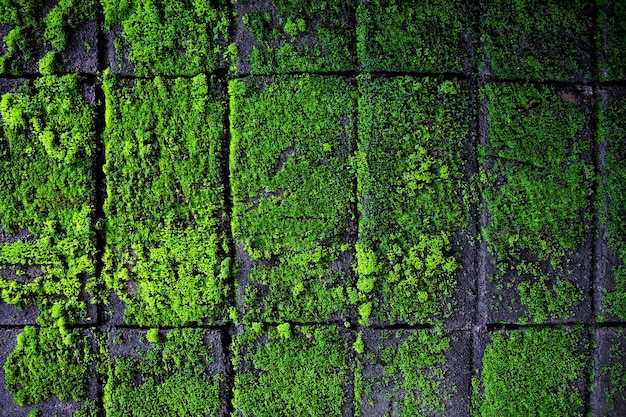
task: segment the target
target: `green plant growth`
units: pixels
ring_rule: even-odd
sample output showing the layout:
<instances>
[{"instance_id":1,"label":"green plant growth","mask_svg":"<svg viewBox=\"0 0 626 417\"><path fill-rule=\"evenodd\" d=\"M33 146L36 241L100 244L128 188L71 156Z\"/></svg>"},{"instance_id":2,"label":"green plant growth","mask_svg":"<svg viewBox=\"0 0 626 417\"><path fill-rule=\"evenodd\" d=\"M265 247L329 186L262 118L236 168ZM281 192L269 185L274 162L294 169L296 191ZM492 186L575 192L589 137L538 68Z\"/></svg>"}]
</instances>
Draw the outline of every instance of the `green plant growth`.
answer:
<instances>
[{"instance_id":1,"label":"green plant growth","mask_svg":"<svg viewBox=\"0 0 626 417\"><path fill-rule=\"evenodd\" d=\"M245 293L246 319L278 323L285 321L324 321L338 314L346 314L349 306L346 288L350 281L350 264L352 256L349 233L354 221L354 202L352 156L355 135L356 87L348 79L305 75L270 79L232 80L229 86L231 97L231 147L230 152L231 186L234 204L232 225L234 238L252 262Z\"/></svg>"},{"instance_id":2,"label":"green plant growth","mask_svg":"<svg viewBox=\"0 0 626 417\"><path fill-rule=\"evenodd\" d=\"M104 206L107 244L104 259L104 275L107 287L114 290L127 305L125 315L127 322L143 325L180 325L188 323L213 322L223 319L230 292L230 261L225 231L221 225L224 212L223 162L225 100L216 90L216 81L203 75L188 79L165 80L158 77L153 80L134 80L131 87L126 81L106 72L103 86L106 98L106 127L104 134L106 162L107 198Z\"/></svg>"},{"instance_id":3,"label":"green plant growth","mask_svg":"<svg viewBox=\"0 0 626 417\"><path fill-rule=\"evenodd\" d=\"M275 416L335 416L342 415L342 409L348 399L345 390L349 382L349 341L340 335L338 327L306 326L296 326L290 338L283 338L275 327L268 327L264 333L262 329L247 328L234 342L235 355L234 364L239 370L235 377L234 399L233 404L236 410L246 416L266 417Z\"/></svg>"},{"instance_id":4,"label":"green plant growth","mask_svg":"<svg viewBox=\"0 0 626 417\"><path fill-rule=\"evenodd\" d=\"M0 3L0 23L8 25L12 28L4 38L6 52L0 58L0 74L20 74L23 70L24 63L38 57L41 52L39 48L43 47L47 51L39 63L39 70L43 75L58 72L60 63L58 53L63 51L67 48L71 31L84 22L96 20L96 0L59 0L43 18L42 16L45 1L41 0L10 0Z\"/></svg>"},{"instance_id":5,"label":"green plant growth","mask_svg":"<svg viewBox=\"0 0 626 417\"><path fill-rule=\"evenodd\" d=\"M583 416L584 393L581 387L590 357L584 348L585 342L581 329L572 330L539 328L531 328L524 331L496 332L490 334L490 341L485 350L480 379L474 382L473 415L486 417L493 416L525 416Z\"/></svg>"},{"instance_id":6,"label":"green plant growth","mask_svg":"<svg viewBox=\"0 0 626 417\"><path fill-rule=\"evenodd\" d=\"M598 50L598 68L599 72L598 76L600 80L613 80L626 79L626 3L612 0L598 0L598 27L600 32L597 36L596 43Z\"/></svg>"},{"instance_id":7,"label":"green plant growth","mask_svg":"<svg viewBox=\"0 0 626 417\"><path fill-rule=\"evenodd\" d=\"M626 95L622 94L610 96L600 107L599 114L598 133L599 141L608 143L608 151L604 163L604 168L606 172L606 191L608 199L608 206L605 213L602 217L608 229L607 234L609 250L618 258L618 263L611 266L616 288L604 297L603 303L608 306L609 311L622 319L626 319L626 162L623 157L626 153Z\"/></svg>"},{"instance_id":8,"label":"green plant growth","mask_svg":"<svg viewBox=\"0 0 626 417\"><path fill-rule=\"evenodd\" d=\"M248 70L253 74L267 74L297 72L321 72L354 70L356 66L354 14L355 0L331 0L327 1L307 0L274 0L267 7L260 7L252 0L241 0L235 5L247 32L255 44L250 51L241 50L239 72Z\"/></svg>"},{"instance_id":9,"label":"green plant growth","mask_svg":"<svg viewBox=\"0 0 626 417\"><path fill-rule=\"evenodd\" d=\"M455 72L461 72L471 64L471 50L474 34L475 11L470 1L452 0L447 1L435 0L412 2L397 0L387 1L375 0L360 3L357 10L358 19L357 32L357 46L360 62L366 70L375 71Z\"/></svg>"},{"instance_id":10,"label":"green plant growth","mask_svg":"<svg viewBox=\"0 0 626 417\"><path fill-rule=\"evenodd\" d=\"M85 333L79 330L56 326L39 328L27 325L22 333L18 335L17 346L10 354L4 365L6 388L13 393L15 402L21 406L38 403L50 397L55 396L62 402L73 400L77 402L85 400L89 381L93 377L91 368L96 356L91 348L91 342Z\"/></svg>"},{"instance_id":11,"label":"green plant growth","mask_svg":"<svg viewBox=\"0 0 626 417\"><path fill-rule=\"evenodd\" d=\"M216 338L206 344L205 339L206 331L201 329L172 329L159 341L150 342L146 349L130 350L139 347L136 343L129 346L121 345L115 349L120 353L111 352L111 363L104 389L104 406L107 416L116 417L148 417L156 414L181 417L194 416L217 416L221 405L220 388L225 376L221 373L214 373L211 369L217 359L215 349L220 348Z\"/></svg>"},{"instance_id":12,"label":"green plant growth","mask_svg":"<svg viewBox=\"0 0 626 417\"><path fill-rule=\"evenodd\" d=\"M608 409L614 412L619 412L626 403L626 333L623 328L617 328L615 329L605 329L601 330L604 334L604 341L608 347L608 357L602 358L607 362L602 362L599 374L596 374L596 378L606 381L608 384L603 386L604 390L596 393L602 398L599 403L608 405Z\"/></svg>"},{"instance_id":13,"label":"green plant growth","mask_svg":"<svg viewBox=\"0 0 626 417\"><path fill-rule=\"evenodd\" d=\"M457 387L449 381L448 354L451 348L450 338L437 330L421 330L419 331L398 331L390 338L386 340L380 337L375 337L370 333L370 341L362 354L363 368L361 377L369 393L363 395L359 405L359 414L365 416L380 415L394 411L399 416L429 416L446 414L446 401L456 393ZM458 368L453 372L462 372Z\"/></svg>"},{"instance_id":14,"label":"green plant growth","mask_svg":"<svg viewBox=\"0 0 626 417\"><path fill-rule=\"evenodd\" d=\"M121 33L114 43L118 55L116 64L125 72L129 72L140 76L153 75L184 75L191 76L213 71L223 66L229 39L228 30L230 22L227 0L202 1L182 0L136 0L132 1L100 0L104 11L104 27L110 31L114 25L122 25Z\"/></svg>"},{"instance_id":15,"label":"green plant growth","mask_svg":"<svg viewBox=\"0 0 626 417\"><path fill-rule=\"evenodd\" d=\"M493 278L498 282L512 285L519 282L517 287L521 301L528 309L527 314L536 322L543 322L551 318L568 319L572 309L582 301L582 285L585 281L576 282L580 266L575 257L587 241L590 221L590 203L591 183L594 178L593 167L585 159L591 145L584 133L586 117L577 94L547 86L537 87L511 84L503 85L489 84L483 91L483 98L488 101L488 144L479 148L480 158L486 170L483 174L483 192L491 220L483 231L499 271Z\"/></svg>"},{"instance_id":16,"label":"green plant growth","mask_svg":"<svg viewBox=\"0 0 626 417\"><path fill-rule=\"evenodd\" d=\"M0 137L0 222L3 232L15 236L0 244L0 268L5 272L0 280L0 296L3 301L21 308L27 305L38 305L44 314L40 318L41 324L51 324L51 319L63 323L75 321L85 312L82 290L88 276L93 276L95 250L92 223L94 200L93 158L95 150L95 124L94 108L83 96L83 82L77 74L60 77L41 77L34 81L25 81L18 92L3 95L0 105L2 119Z\"/></svg>"},{"instance_id":17,"label":"green plant growth","mask_svg":"<svg viewBox=\"0 0 626 417\"><path fill-rule=\"evenodd\" d=\"M470 139L470 116L467 111L470 101L463 82L423 78L400 77L391 79L382 78L363 81L359 110L358 184L362 216L359 225L359 240L356 247L358 283L351 294L360 304L361 323L366 324L370 313L379 320L394 322L422 323L449 316L457 273L461 267L460 254L451 247L456 235L469 226L472 194L465 172L464 144Z\"/></svg>"},{"instance_id":18,"label":"green plant growth","mask_svg":"<svg viewBox=\"0 0 626 417\"><path fill-rule=\"evenodd\" d=\"M591 29L592 25L591 12L593 2L589 0L574 0L564 3L558 0L550 0L539 2L528 0L508 1L490 0L486 2L485 19L485 30L482 40L486 45L486 58L494 74L502 79L568 80L583 77L589 78L591 74Z\"/></svg>"}]
</instances>

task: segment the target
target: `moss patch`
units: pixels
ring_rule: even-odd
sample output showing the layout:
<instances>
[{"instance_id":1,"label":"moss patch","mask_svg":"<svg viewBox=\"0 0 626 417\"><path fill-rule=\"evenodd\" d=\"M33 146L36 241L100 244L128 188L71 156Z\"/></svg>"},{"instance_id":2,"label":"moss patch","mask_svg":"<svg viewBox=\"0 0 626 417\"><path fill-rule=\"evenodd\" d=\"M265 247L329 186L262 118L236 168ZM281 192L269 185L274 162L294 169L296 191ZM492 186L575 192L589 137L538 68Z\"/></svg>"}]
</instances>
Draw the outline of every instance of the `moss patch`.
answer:
<instances>
[{"instance_id":1,"label":"moss patch","mask_svg":"<svg viewBox=\"0 0 626 417\"><path fill-rule=\"evenodd\" d=\"M622 328L601 328L596 330L596 338L598 345L594 354L594 369L591 404L594 415L617 416L626 406L626 331Z\"/></svg>"},{"instance_id":2,"label":"moss patch","mask_svg":"<svg viewBox=\"0 0 626 417\"><path fill-rule=\"evenodd\" d=\"M242 335L238 336L234 342L235 357L234 364L239 371L235 378L234 399L233 403L236 410L246 416L266 417L279 415L318 416L342 415L342 410L348 399L347 388L350 382L349 377L350 359L348 351L349 344L347 339L343 337L337 327L311 326L298 326L292 329L293 333L288 339L281 335L276 327L248 326Z\"/></svg>"},{"instance_id":3,"label":"moss patch","mask_svg":"<svg viewBox=\"0 0 626 417\"><path fill-rule=\"evenodd\" d=\"M584 392L582 384L590 357L584 347L586 338L580 329L573 330L532 328L525 331L495 332L490 334L490 341L485 351L480 379L474 382L474 415L486 417L491 416L542 416L546 415L583 416Z\"/></svg>"},{"instance_id":4,"label":"moss patch","mask_svg":"<svg viewBox=\"0 0 626 417\"><path fill-rule=\"evenodd\" d=\"M48 2L41 0L13 0L0 3L0 23L6 24L11 28L4 36L5 53L0 58L0 74L19 74L25 72L39 72L43 74L56 73L65 68L66 64L59 54L66 50L72 43L72 32L81 25L90 21L95 21L97 4L96 0L60 0L51 8L46 7ZM96 43L96 35L92 33L88 40L81 40L82 45L71 45L78 48L84 59L94 45L87 46L88 42ZM36 70L37 61L39 66Z\"/></svg>"},{"instance_id":5,"label":"moss patch","mask_svg":"<svg viewBox=\"0 0 626 417\"><path fill-rule=\"evenodd\" d=\"M191 76L206 72L211 72L224 65L230 18L226 0L203 1L181 0L138 0L132 1L100 0L104 11L104 26L109 30L116 25L122 25L121 33L115 41L116 56L115 64L121 72L143 76L152 74L157 75L186 75Z\"/></svg>"},{"instance_id":6,"label":"moss patch","mask_svg":"<svg viewBox=\"0 0 626 417\"><path fill-rule=\"evenodd\" d=\"M450 335L444 335L441 328L431 330L363 330L362 337L364 346L357 359L362 365L361 369L356 369L355 379L362 378L362 388L358 391L355 383L355 392L357 415L368 416L375 415L379 416L386 415L409 416L461 415L468 414L467 389L469 381L462 378L469 372L468 344L469 340L469 333L461 333Z\"/></svg>"},{"instance_id":7,"label":"moss patch","mask_svg":"<svg viewBox=\"0 0 626 417\"><path fill-rule=\"evenodd\" d=\"M495 302L495 320L502 320L505 304L499 305L497 298L516 288L522 308L512 305L513 315L522 321L530 319L540 323L550 319L568 319L581 304L588 282L590 252L588 241L591 218L591 183L595 177L590 161L590 141L585 127L587 118L583 95L577 92L544 86L502 85L490 84L482 91L488 103L488 143L478 149L485 170L482 175L485 198L490 218L483 232L488 244L488 249L497 268L491 273L489 287Z\"/></svg>"},{"instance_id":8,"label":"moss patch","mask_svg":"<svg viewBox=\"0 0 626 417\"><path fill-rule=\"evenodd\" d=\"M93 275L95 250L92 222L94 203L93 155L95 151L95 109L83 96L84 83L77 74L61 77L42 77L33 82L27 80L17 93L4 94L0 106L2 117L2 131L0 135L0 222L4 233L14 236L0 243L0 293L2 300L20 308L26 305L38 305L44 314L39 317L40 324L49 324L56 320L65 323L77 321L86 311L83 290L88 276Z\"/></svg>"},{"instance_id":9,"label":"moss patch","mask_svg":"<svg viewBox=\"0 0 626 417\"><path fill-rule=\"evenodd\" d=\"M202 76L187 79L165 80L161 78L134 81L134 86L130 86L123 80L107 73L104 82L107 110L104 137L106 161L107 197L105 205L107 246L104 258L105 265L104 276L108 287L114 290L127 305L125 315L127 322L145 325L179 325L206 321L213 322L223 319L229 294L230 261L225 232L220 225L224 214L223 167L222 152L225 135L224 117L225 99L216 92L216 80Z\"/></svg>"},{"instance_id":10,"label":"moss patch","mask_svg":"<svg viewBox=\"0 0 626 417\"><path fill-rule=\"evenodd\" d=\"M375 0L360 3L357 10L358 16L357 36L359 60L365 70L378 71L452 72L461 72L471 67L472 44L475 40L474 24L476 11L470 2L465 2L460 0L407 2L398 0L386 1Z\"/></svg>"},{"instance_id":11,"label":"moss patch","mask_svg":"<svg viewBox=\"0 0 626 417\"><path fill-rule=\"evenodd\" d=\"M269 74L295 72L325 72L354 70L356 66L354 12L356 0L333 0L320 2L315 0L273 0L266 5L260 6L251 0L243 0L235 3L235 9L243 26L240 29L241 54L238 68L239 72L257 74Z\"/></svg>"},{"instance_id":12,"label":"moss patch","mask_svg":"<svg viewBox=\"0 0 626 417\"><path fill-rule=\"evenodd\" d=\"M94 378L92 366L95 359L92 343L86 332L59 327L38 328L29 325L17 336L17 345L4 364L6 388L14 394L14 400L18 405L23 406L38 403L55 395L62 402L72 401L77 402L85 400L87 396L90 379ZM86 415L90 407L85 406L82 415Z\"/></svg>"},{"instance_id":13,"label":"moss patch","mask_svg":"<svg viewBox=\"0 0 626 417\"><path fill-rule=\"evenodd\" d=\"M588 0L574 0L565 4L557 0L549 0L537 3L531 0L524 0L513 2L505 2L497 0L490 0L485 3L483 40L486 44L487 61L495 75L504 79L561 80L591 78L591 27L592 23L591 14L593 2Z\"/></svg>"},{"instance_id":14,"label":"moss patch","mask_svg":"<svg viewBox=\"0 0 626 417\"><path fill-rule=\"evenodd\" d=\"M601 145L605 150L603 172L605 177L603 183L606 192L607 206L604 210L602 221L607 230L606 236L611 259L607 257L604 261L610 263L608 275L613 277L613 282L607 294L603 298L603 304L607 307L609 312L626 321L626 162L623 157L626 153L626 90L609 91L605 101L600 105L599 118L598 137Z\"/></svg>"},{"instance_id":15,"label":"moss patch","mask_svg":"<svg viewBox=\"0 0 626 417\"><path fill-rule=\"evenodd\" d=\"M242 269L250 261L248 283L244 283L246 315L250 320L270 322L328 320L337 314L345 315L349 307L346 288L350 281L350 266L353 254L351 231L354 227L354 201L352 155L355 133L356 86L346 78L307 75L269 79L235 80L230 83L231 103L231 185L234 202L232 227L234 237L249 259L240 258Z\"/></svg>"},{"instance_id":16,"label":"moss patch","mask_svg":"<svg viewBox=\"0 0 626 417\"><path fill-rule=\"evenodd\" d=\"M224 366L220 335L216 332L194 329L175 329L168 331L159 331L155 329L150 331L130 330L121 330L112 335L112 342L110 346L111 363L104 391L104 406L107 416L117 417L126 416L153 416L156 410L163 415L182 417L191 416L217 416L222 404L221 385L224 380Z\"/></svg>"},{"instance_id":17,"label":"moss patch","mask_svg":"<svg viewBox=\"0 0 626 417\"><path fill-rule=\"evenodd\" d=\"M626 79L626 3L610 0L598 0L598 25L599 33L596 40L598 51L598 76L600 80L621 80Z\"/></svg>"},{"instance_id":18,"label":"moss patch","mask_svg":"<svg viewBox=\"0 0 626 417\"><path fill-rule=\"evenodd\" d=\"M460 247L452 248L459 232L469 227L472 198L466 175L464 145L470 138L470 117L466 110L470 104L466 86L461 81L444 81L427 78L398 77L391 79L382 78L363 81L359 112L358 183L362 215L359 226L359 240L356 246L358 283L350 295L362 306L359 310L362 323L367 323L369 312L374 318L387 322L431 322L436 318L449 317L452 309L451 302L461 264Z\"/></svg>"}]
</instances>

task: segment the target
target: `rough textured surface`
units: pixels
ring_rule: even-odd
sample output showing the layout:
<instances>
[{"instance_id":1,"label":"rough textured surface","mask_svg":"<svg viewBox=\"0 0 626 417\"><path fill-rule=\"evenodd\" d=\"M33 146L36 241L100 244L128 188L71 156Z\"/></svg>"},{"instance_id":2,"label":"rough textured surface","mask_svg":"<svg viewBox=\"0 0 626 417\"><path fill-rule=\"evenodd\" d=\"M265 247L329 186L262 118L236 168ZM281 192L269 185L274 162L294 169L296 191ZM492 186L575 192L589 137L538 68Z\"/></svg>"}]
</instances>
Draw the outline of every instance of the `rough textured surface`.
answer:
<instances>
[{"instance_id":1,"label":"rough textured surface","mask_svg":"<svg viewBox=\"0 0 626 417\"><path fill-rule=\"evenodd\" d=\"M150 326L159 325L167 326L220 321L225 317L225 304L231 292L227 237L221 223L224 212L223 170L224 124L225 100L217 91L216 80L202 75L189 79L168 80L160 78L130 82L107 73L104 82L107 109L104 136L106 163L107 199L103 208L107 218L104 278L107 289L113 289L126 304L125 318L127 322Z\"/></svg>"},{"instance_id":2,"label":"rough textured surface","mask_svg":"<svg viewBox=\"0 0 626 417\"><path fill-rule=\"evenodd\" d=\"M77 74L61 77L46 76L33 81L25 81L20 88L3 95L0 107L2 126L0 137L0 222L2 229L0 244L0 287L2 301L22 308L29 305L37 305L42 311L38 322L48 325L59 320L69 323L88 319L86 302L89 297L85 289L95 272L94 218L94 180L92 168L96 149L95 110L93 104L93 92Z\"/></svg>"},{"instance_id":3,"label":"rough textured surface","mask_svg":"<svg viewBox=\"0 0 626 417\"><path fill-rule=\"evenodd\" d=\"M227 1L219 0L201 2L189 0L164 0L156 2L152 0L121 1L115 0L100 0L103 8L104 26L106 30L108 63L115 73L141 76L152 75L191 76L213 71L226 66L229 20Z\"/></svg>"},{"instance_id":4,"label":"rough textured surface","mask_svg":"<svg viewBox=\"0 0 626 417\"><path fill-rule=\"evenodd\" d=\"M482 166L480 178L489 218L482 228L488 247L488 257L492 262L488 269L487 296L490 300L489 322L508 322L585 321L591 318L590 303L591 245L593 164L591 158L592 142L589 129L588 91L502 84L488 84L482 92L487 108L487 138L479 149Z\"/></svg>"},{"instance_id":5,"label":"rough textured surface","mask_svg":"<svg viewBox=\"0 0 626 417\"><path fill-rule=\"evenodd\" d=\"M444 334L441 328L433 330L380 330L366 329L360 332L353 348L357 353L355 368L355 403L358 416L388 416L392 417L421 415L426 416L467 416L469 412L470 363L471 349L469 332L456 332Z\"/></svg>"},{"instance_id":6,"label":"rough textured surface","mask_svg":"<svg viewBox=\"0 0 626 417\"><path fill-rule=\"evenodd\" d=\"M331 415L343 415L350 416L352 364L349 348L349 338L335 326L291 326L287 323L277 326L265 326L258 323L245 327L242 333L235 338L233 348L235 356L233 362L237 371L235 381L233 406L240 414L246 416L304 415L321 417Z\"/></svg>"},{"instance_id":7,"label":"rough textured surface","mask_svg":"<svg viewBox=\"0 0 626 417\"><path fill-rule=\"evenodd\" d=\"M355 20L355 0L331 0L327 1L307 0L241 0L233 3L237 18L237 30L235 41L239 54L237 59L236 72L240 74L253 74L257 75L282 73L350 71L356 69Z\"/></svg>"},{"instance_id":8,"label":"rough textured surface","mask_svg":"<svg viewBox=\"0 0 626 417\"><path fill-rule=\"evenodd\" d=\"M233 232L235 241L243 247L239 259L241 263L252 263L240 291L240 307L246 320L273 322L291 321L302 322L322 322L337 317L346 318L351 304L347 293L351 284L355 220L354 211L354 193L351 184L355 139L356 85L350 79L306 75L231 81L229 88L231 99L231 130L232 138L230 155L231 187L234 202L233 213Z\"/></svg>"},{"instance_id":9,"label":"rough textured surface","mask_svg":"<svg viewBox=\"0 0 626 417\"><path fill-rule=\"evenodd\" d=\"M108 349L111 360L104 390L104 407L107 416L153 416L156 410L162 415L182 417L193 415L227 416L222 400L225 389L224 384L227 365L222 346L222 337L219 332L200 329L183 329L161 330L154 328L149 330L122 329L111 332L109 336Z\"/></svg>"},{"instance_id":10,"label":"rough textured surface","mask_svg":"<svg viewBox=\"0 0 626 417\"><path fill-rule=\"evenodd\" d=\"M473 289L474 252L470 242L475 236L473 213L475 209L469 180L472 137L470 131L471 110L467 84L457 80L420 79L411 77L363 79L359 110L358 186L360 219L358 240L356 247L358 281L354 297L359 301L360 324L368 324L370 316L373 323L431 323L435 320L449 320L456 327L468 325L473 318L474 298L467 293Z\"/></svg>"},{"instance_id":11,"label":"rough textured surface","mask_svg":"<svg viewBox=\"0 0 626 417\"><path fill-rule=\"evenodd\" d=\"M0 417L207 416L215 417L336 416L626 416L624 354L626 322L625 226L626 84L626 6L619 0L529 1L451 0L0 0L0 364Z\"/></svg>"}]
</instances>

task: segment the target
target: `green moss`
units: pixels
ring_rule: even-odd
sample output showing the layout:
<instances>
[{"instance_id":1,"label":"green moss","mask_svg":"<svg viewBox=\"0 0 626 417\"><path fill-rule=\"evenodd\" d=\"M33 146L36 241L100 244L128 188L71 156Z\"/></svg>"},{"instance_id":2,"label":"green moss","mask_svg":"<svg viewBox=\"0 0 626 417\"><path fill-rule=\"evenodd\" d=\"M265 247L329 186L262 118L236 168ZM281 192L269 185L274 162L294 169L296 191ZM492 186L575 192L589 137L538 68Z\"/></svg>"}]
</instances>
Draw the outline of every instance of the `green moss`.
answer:
<instances>
[{"instance_id":1,"label":"green moss","mask_svg":"<svg viewBox=\"0 0 626 417\"><path fill-rule=\"evenodd\" d=\"M582 409L584 403L583 392L578 385L582 382L588 365L589 357L587 351L582 351L585 338L580 330L533 328L524 331L512 331L505 333L492 333L484 354L480 383L475 385L473 400L477 403L477 416L545 416L549 415L568 416L583 416Z\"/></svg>"},{"instance_id":2,"label":"green moss","mask_svg":"<svg viewBox=\"0 0 626 417\"><path fill-rule=\"evenodd\" d=\"M459 0L444 1L434 0L415 2L407 2L398 0L386 1L375 0L360 3L357 10L358 19L357 34L359 59L366 70L377 71L453 72L462 72L464 68L470 65L470 54L474 33L473 25L475 11L470 3Z\"/></svg>"},{"instance_id":3,"label":"green moss","mask_svg":"<svg viewBox=\"0 0 626 417\"><path fill-rule=\"evenodd\" d=\"M607 335L605 341L608 346L608 357L602 365L599 375L596 376L603 379L608 382L603 392L598 393L600 397L604 397L601 402L606 403L611 411L619 412L621 407L626 404L626 333L622 327L615 329L607 329L602 331Z\"/></svg>"},{"instance_id":4,"label":"green moss","mask_svg":"<svg viewBox=\"0 0 626 417\"><path fill-rule=\"evenodd\" d=\"M234 398L233 403L236 410L247 416L265 417L282 415L305 416L333 416L342 414L342 408L348 399L344 388L348 385L349 355L349 342L341 336L337 327L312 327L296 326L290 339L281 338L276 328L270 327L266 335L258 336L257 333L248 329L235 340L235 367L240 366L235 378Z\"/></svg>"},{"instance_id":5,"label":"green moss","mask_svg":"<svg viewBox=\"0 0 626 417\"><path fill-rule=\"evenodd\" d=\"M118 347L120 353L110 352L112 361L104 391L104 406L107 416L115 417L128 416L153 416L158 409L158 415L176 416L181 417L206 415L217 416L221 405L220 386L224 378L223 374L212 372L213 364L217 359L215 351L219 346L215 339L208 343L204 341L206 331L199 329L174 329L167 332L165 340L147 348L129 353L129 346ZM137 349L137 344L131 347Z\"/></svg>"},{"instance_id":6,"label":"green moss","mask_svg":"<svg viewBox=\"0 0 626 417\"><path fill-rule=\"evenodd\" d=\"M235 8L239 13L246 30L255 42L253 49L247 54L242 54L239 68L240 72L249 70L253 74L269 74L295 72L325 72L354 70L356 66L355 35L353 14L356 0L333 0L320 2L315 0L273 0L269 6L256 7L252 0L243 0L236 2Z\"/></svg>"},{"instance_id":7,"label":"green moss","mask_svg":"<svg viewBox=\"0 0 626 417\"><path fill-rule=\"evenodd\" d=\"M110 74L105 74L104 85L107 112L104 136L106 161L107 199L105 204L107 249L104 258L104 274L107 286L115 291L127 305L125 315L127 322L145 325L177 325L206 321L213 322L224 319L229 290L230 262L225 232L220 225L224 213L223 162L221 157L225 135L225 100L216 92L216 80L201 75L190 79L165 80L158 77L153 80L135 80L132 86Z\"/></svg>"},{"instance_id":8,"label":"green moss","mask_svg":"<svg viewBox=\"0 0 626 417\"><path fill-rule=\"evenodd\" d=\"M363 368L361 378L372 386L368 393L363 395L358 406L358 412L365 416L394 411L399 416L416 416L445 415L447 410L446 401L457 391L457 387L450 380L448 360L447 356L451 348L451 339L436 330L421 330L419 331L398 331L393 338L385 340L379 335L369 332L364 355L362 356ZM463 372L454 368L453 372Z\"/></svg>"},{"instance_id":9,"label":"green moss","mask_svg":"<svg viewBox=\"0 0 626 417\"><path fill-rule=\"evenodd\" d=\"M51 56L66 49L71 31L84 22L96 20L96 0L59 0L42 19L41 15L44 8L44 0L10 0L0 3L0 22L12 26L11 30L4 39L7 51L0 59L0 73L18 74L22 72L25 62L34 59L39 53L38 49L41 45L46 49L53 48L42 59L40 63L40 73L45 74L56 72L61 68L50 66Z\"/></svg>"},{"instance_id":10,"label":"green moss","mask_svg":"<svg viewBox=\"0 0 626 417\"><path fill-rule=\"evenodd\" d=\"M159 75L197 75L201 73L213 71L222 66L228 40L229 14L226 0L203 1L181 0L137 0L133 1L101 0L104 12L104 25L109 30L113 24L122 25L122 31L116 43L119 64L124 72L131 72L140 76L152 74ZM129 62L123 62L126 57Z\"/></svg>"},{"instance_id":11,"label":"green moss","mask_svg":"<svg viewBox=\"0 0 626 417\"><path fill-rule=\"evenodd\" d=\"M229 86L231 97L231 187L234 201L232 227L235 240L240 243L252 262L244 303L248 307L247 316L249 320L279 323L285 321L324 321L337 314L346 314L349 304L344 288L350 281L349 265L352 255L348 233L354 220L351 158L355 129L356 87L343 77L302 76L232 81Z\"/></svg>"},{"instance_id":12,"label":"green moss","mask_svg":"<svg viewBox=\"0 0 626 417\"><path fill-rule=\"evenodd\" d=\"M612 0L598 0L598 27L600 32L597 36L596 40L598 51L598 68L599 72L598 76L600 80L614 80L626 78L626 3Z\"/></svg>"},{"instance_id":13,"label":"green moss","mask_svg":"<svg viewBox=\"0 0 626 417\"><path fill-rule=\"evenodd\" d=\"M598 136L600 143L606 143L608 150L604 164L607 197L608 205L602 218L607 228L608 249L617 259L617 263L610 266L615 283L615 288L604 297L603 302L608 308L610 312L626 320L626 163L624 159L626 152L626 95L620 90L614 94L610 95L600 108L599 113Z\"/></svg>"},{"instance_id":14,"label":"green moss","mask_svg":"<svg viewBox=\"0 0 626 417\"><path fill-rule=\"evenodd\" d=\"M85 399L88 383L91 376L90 367L95 358L88 338L78 330L72 330L62 327L37 328L32 326L26 326L22 333L18 335L17 345L4 364L6 388L13 393L15 402L21 406L37 403L55 395L61 402L70 400L81 401Z\"/></svg>"},{"instance_id":15,"label":"green moss","mask_svg":"<svg viewBox=\"0 0 626 417\"><path fill-rule=\"evenodd\" d=\"M522 303L528 306L528 314L536 322L542 322L550 318L568 319L571 309L582 301L581 281L577 282L577 254L587 241L590 222L590 204L591 182L594 177L593 168L587 161L590 144L584 133L586 117L577 94L545 86L499 85L489 84L483 92L488 102L488 144L479 148L480 158L487 169L484 175L484 194L491 219L483 231L499 271L495 278L505 283L520 282L519 277L524 277L518 288Z\"/></svg>"},{"instance_id":16,"label":"green moss","mask_svg":"<svg viewBox=\"0 0 626 417\"><path fill-rule=\"evenodd\" d=\"M566 3L556 0L549 0L541 2L526 0L507 2L496 0L488 0L486 4L485 17L485 31L482 41L486 43L487 60L496 76L506 79L565 80L582 77L589 78L591 73L591 15L592 1L584 0L574 0Z\"/></svg>"},{"instance_id":17,"label":"green moss","mask_svg":"<svg viewBox=\"0 0 626 417\"><path fill-rule=\"evenodd\" d=\"M87 275L93 275L95 250L92 223L94 197L93 158L95 150L95 137L94 108L82 96L83 84L79 75L60 77L42 77L33 82L26 81L16 94L5 94L0 104L2 119L0 138L0 223L5 233L17 233L16 238L0 245L0 268L10 271L14 278L0 278L0 295L3 300L20 308L26 305L38 305L45 314L39 319L43 323L51 319L73 321L78 319L77 314L85 311L82 292Z\"/></svg>"},{"instance_id":18,"label":"green moss","mask_svg":"<svg viewBox=\"0 0 626 417\"><path fill-rule=\"evenodd\" d=\"M387 321L424 322L450 314L446 307L456 285L456 274L461 266L459 253L452 250L452 243L459 231L469 226L472 194L466 178L463 148L470 135L468 108L469 98L462 82L399 77L391 79L382 78L363 82L359 111L359 127L358 182L362 210L357 247L358 299L372 301L374 318Z\"/></svg>"}]
</instances>

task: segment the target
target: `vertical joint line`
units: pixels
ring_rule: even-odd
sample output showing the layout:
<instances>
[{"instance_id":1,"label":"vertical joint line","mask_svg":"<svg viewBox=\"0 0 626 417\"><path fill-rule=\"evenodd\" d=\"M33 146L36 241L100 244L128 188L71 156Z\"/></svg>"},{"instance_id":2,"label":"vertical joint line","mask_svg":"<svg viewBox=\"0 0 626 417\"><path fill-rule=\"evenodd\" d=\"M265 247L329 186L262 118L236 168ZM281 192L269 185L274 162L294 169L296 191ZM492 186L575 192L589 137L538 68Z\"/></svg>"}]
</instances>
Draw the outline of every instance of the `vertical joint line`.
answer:
<instances>
[{"instance_id":1,"label":"vertical joint line","mask_svg":"<svg viewBox=\"0 0 626 417\"><path fill-rule=\"evenodd\" d=\"M217 80L224 85L224 116L223 120L225 136L222 140L221 164L224 208L223 216L221 226L224 230L230 256L232 261L228 284L232 290L226 303L229 305L236 305L237 301L237 294L235 293L236 283L236 276L233 272L236 258L234 238L232 231L233 201L232 189L230 183L230 146L232 140L230 126L231 115L230 98L228 91L228 79L226 77ZM225 411L226 415L234 415L233 403L235 370L231 367L231 351L232 339L235 333L235 327L231 322L225 331L222 332L222 346L225 363L225 376L223 392L223 403L222 407ZM207 83L210 83L210 75L207 73Z\"/></svg>"}]
</instances>

